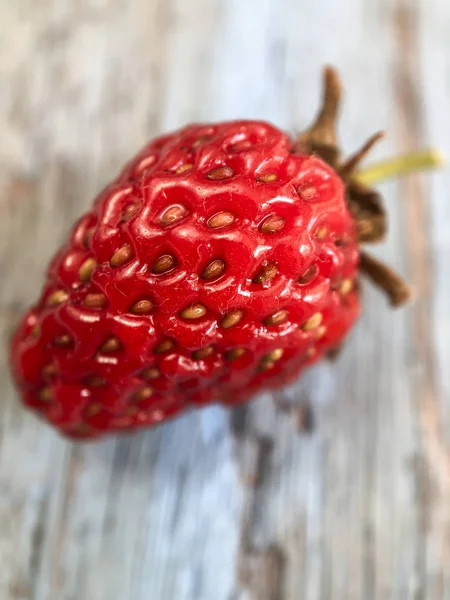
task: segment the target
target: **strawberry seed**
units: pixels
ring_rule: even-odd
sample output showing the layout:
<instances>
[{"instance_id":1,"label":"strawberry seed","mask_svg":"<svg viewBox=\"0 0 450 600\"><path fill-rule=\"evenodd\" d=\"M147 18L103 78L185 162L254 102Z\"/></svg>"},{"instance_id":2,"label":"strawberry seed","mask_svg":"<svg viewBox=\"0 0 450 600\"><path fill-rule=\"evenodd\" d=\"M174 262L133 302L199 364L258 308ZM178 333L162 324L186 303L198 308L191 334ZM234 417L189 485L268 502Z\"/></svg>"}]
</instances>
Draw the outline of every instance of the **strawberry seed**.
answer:
<instances>
[{"instance_id":1,"label":"strawberry seed","mask_svg":"<svg viewBox=\"0 0 450 600\"><path fill-rule=\"evenodd\" d=\"M144 369L141 373L141 377L145 379L149 379L150 380L159 378L161 374L159 370L155 367L151 367Z\"/></svg>"},{"instance_id":2,"label":"strawberry seed","mask_svg":"<svg viewBox=\"0 0 450 600\"><path fill-rule=\"evenodd\" d=\"M211 355L214 351L214 347L212 345L205 347L193 352L192 356L194 360L200 360L206 358Z\"/></svg>"},{"instance_id":3,"label":"strawberry seed","mask_svg":"<svg viewBox=\"0 0 450 600\"><path fill-rule=\"evenodd\" d=\"M162 274L167 272L173 269L176 263L175 258L171 255L164 255L157 259L152 269L152 274Z\"/></svg>"},{"instance_id":4,"label":"strawberry seed","mask_svg":"<svg viewBox=\"0 0 450 600\"><path fill-rule=\"evenodd\" d=\"M208 281L211 280L216 279L222 275L225 269L225 262L219 259L216 259L211 262L204 270L201 275L201 278Z\"/></svg>"},{"instance_id":5,"label":"strawberry seed","mask_svg":"<svg viewBox=\"0 0 450 600\"><path fill-rule=\"evenodd\" d=\"M146 299L144 299L137 302L131 307L130 311L134 314L141 315L145 315L150 313L154 307L154 303L150 300Z\"/></svg>"},{"instance_id":6,"label":"strawberry seed","mask_svg":"<svg viewBox=\"0 0 450 600\"><path fill-rule=\"evenodd\" d=\"M217 229L225 227L232 224L236 218L232 214L228 212L223 211L218 213L217 213L211 217L207 222L207 226L212 229Z\"/></svg>"},{"instance_id":7,"label":"strawberry seed","mask_svg":"<svg viewBox=\"0 0 450 600\"><path fill-rule=\"evenodd\" d=\"M88 258L82 265L79 270L79 278L81 282L85 284L90 281L91 277L95 270L97 266L97 264L94 258Z\"/></svg>"},{"instance_id":8,"label":"strawberry seed","mask_svg":"<svg viewBox=\"0 0 450 600\"><path fill-rule=\"evenodd\" d=\"M253 279L253 283L258 284L264 284L272 280L276 276L278 269L276 265L272 263L269 263L261 268L259 272Z\"/></svg>"},{"instance_id":9,"label":"strawberry seed","mask_svg":"<svg viewBox=\"0 0 450 600\"><path fill-rule=\"evenodd\" d=\"M274 326L282 324L288 319L289 313L287 310L283 309L278 311L277 311L268 317L263 321L264 324L268 326Z\"/></svg>"},{"instance_id":10,"label":"strawberry seed","mask_svg":"<svg viewBox=\"0 0 450 600\"><path fill-rule=\"evenodd\" d=\"M122 345L118 337L112 337L110 338L104 342L100 348L100 352L105 353L111 353L119 351L121 349Z\"/></svg>"},{"instance_id":11,"label":"strawberry seed","mask_svg":"<svg viewBox=\"0 0 450 600\"><path fill-rule=\"evenodd\" d=\"M266 173L268 174L264 174L257 177L257 181L259 182L266 183L270 183L274 182L278 180L278 176L274 173Z\"/></svg>"},{"instance_id":12,"label":"strawberry seed","mask_svg":"<svg viewBox=\"0 0 450 600\"><path fill-rule=\"evenodd\" d=\"M74 341L72 336L68 334L61 334L63 335L56 336L54 339L54 344L59 347L68 347L72 345Z\"/></svg>"},{"instance_id":13,"label":"strawberry seed","mask_svg":"<svg viewBox=\"0 0 450 600\"><path fill-rule=\"evenodd\" d=\"M228 179L234 176L234 170L230 167L226 166L222 166L212 170L207 173L206 177L211 180L223 180Z\"/></svg>"},{"instance_id":14,"label":"strawberry seed","mask_svg":"<svg viewBox=\"0 0 450 600\"><path fill-rule=\"evenodd\" d=\"M302 330L306 332L313 330L320 326L323 320L323 315L320 313L316 313L306 321L302 326Z\"/></svg>"},{"instance_id":15,"label":"strawberry seed","mask_svg":"<svg viewBox=\"0 0 450 600\"><path fill-rule=\"evenodd\" d=\"M277 215L272 215L267 217L260 226L260 232L267 234L271 234L276 233L283 229L285 223L285 219Z\"/></svg>"},{"instance_id":16,"label":"strawberry seed","mask_svg":"<svg viewBox=\"0 0 450 600\"><path fill-rule=\"evenodd\" d=\"M235 348L230 350L225 353L225 358L230 361L236 360L243 356L245 354L246 350L243 348Z\"/></svg>"},{"instance_id":17,"label":"strawberry seed","mask_svg":"<svg viewBox=\"0 0 450 600\"><path fill-rule=\"evenodd\" d=\"M114 253L110 260L110 265L115 268L119 267L129 261L133 256L133 252L132 248L129 244L125 244Z\"/></svg>"},{"instance_id":18,"label":"strawberry seed","mask_svg":"<svg viewBox=\"0 0 450 600\"><path fill-rule=\"evenodd\" d=\"M242 310L238 309L236 310L230 311L222 320L220 324L223 328L227 329L233 327L238 324L241 320L244 314Z\"/></svg>"},{"instance_id":19,"label":"strawberry seed","mask_svg":"<svg viewBox=\"0 0 450 600\"><path fill-rule=\"evenodd\" d=\"M170 351L175 345L173 341L168 339L161 341L156 347L155 346L154 352L158 354L164 353Z\"/></svg>"},{"instance_id":20,"label":"strawberry seed","mask_svg":"<svg viewBox=\"0 0 450 600\"><path fill-rule=\"evenodd\" d=\"M180 312L181 316L186 319L191 320L195 320L201 318L206 314L207 310L205 306L201 304L197 303L198 304L193 304L187 307Z\"/></svg>"},{"instance_id":21,"label":"strawberry seed","mask_svg":"<svg viewBox=\"0 0 450 600\"><path fill-rule=\"evenodd\" d=\"M90 293L86 295L83 303L87 308L96 309L100 309L105 307L107 303L107 300L104 294L100 293Z\"/></svg>"},{"instance_id":22,"label":"strawberry seed","mask_svg":"<svg viewBox=\"0 0 450 600\"><path fill-rule=\"evenodd\" d=\"M63 290L57 290L53 292L52 292L50 296L47 298L47 305L50 306L54 307L59 305L63 303L68 300L69 296L67 292Z\"/></svg>"},{"instance_id":23,"label":"strawberry seed","mask_svg":"<svg viewBox=\"0 0 450 600\"><path fill-rule=\"evenodd\" d=\"M298 280L298 284L304 285L310 282L315 278L318 273L318 269L317 265L313 264L315 265L310 266Z\"/></svg>"},{"instance_id":24,"label":"strawberry seed","mask_svg":"<svg viewBox=\"0 0 450 600\"><path fill-rule=\"evenodd\" d=\"M165 226L170 225L182 219L188 215L188 211L184 206L180 205L174 205L165 209L160 218L161 223Z\"/></svg>"}]
</instances>

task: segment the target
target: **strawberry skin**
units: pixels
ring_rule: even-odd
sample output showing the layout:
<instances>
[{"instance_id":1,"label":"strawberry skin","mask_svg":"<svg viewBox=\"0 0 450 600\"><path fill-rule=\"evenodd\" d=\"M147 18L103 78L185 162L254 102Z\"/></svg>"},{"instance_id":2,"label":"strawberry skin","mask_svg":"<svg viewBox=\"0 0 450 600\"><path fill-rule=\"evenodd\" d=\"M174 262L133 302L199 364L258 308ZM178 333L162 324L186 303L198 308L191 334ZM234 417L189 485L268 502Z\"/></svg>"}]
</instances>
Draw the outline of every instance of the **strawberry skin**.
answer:
<instances>
[{"instance_id":1,"label":"strawberry skin","mask_svg":"<svg viewBox=\"0 0 450 600\"><path fill-rule=\"evenodd\" d=\"M154 425L189 408L216 402L232 405L243 401L261 390L284 385L343 341L359 314L359 301L356 283L359 255L355 221L347 207L344 184L337 172L316 156L295 149L294 140L266 122L239 121L208 125L193 125L149 143L96 199L91 210L75 225L69 240L52 261L40 299L25 316L12 342L13 372L25 403L68 436L88 439L106 433Z\"/></svg>"}]
</instances>

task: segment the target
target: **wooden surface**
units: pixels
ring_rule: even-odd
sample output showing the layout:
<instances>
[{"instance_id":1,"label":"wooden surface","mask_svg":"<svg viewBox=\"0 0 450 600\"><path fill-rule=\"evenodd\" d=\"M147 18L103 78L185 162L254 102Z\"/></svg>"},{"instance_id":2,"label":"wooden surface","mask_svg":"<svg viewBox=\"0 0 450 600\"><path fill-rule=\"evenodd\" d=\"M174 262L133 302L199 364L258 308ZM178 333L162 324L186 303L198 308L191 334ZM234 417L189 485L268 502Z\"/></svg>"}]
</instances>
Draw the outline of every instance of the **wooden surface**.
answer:
<instances>
[{"instance_id":1,"label":"wooden surface","mask_svg":"<svg viewBox=\"0 0 450 600\"><path fill-rule=\"evenodd\" d=\"M329 61L341 68L349 94L341 129L344 146L351 151L376 129L385 128L390 134L374 158L432 143L450 154L450 2L441 0L131 0L0 0L0 203L1 327L0 488L0 599L7 600L441 600L450 597L450 173L414 177L382 186L391 215L391 237L377 253L405 274L415 286L417 300L410 309L392 313L376 290L365 289L365 313L338 363L318 366L276 401L301 403L294 414L278 409L268 394L233 414L217 407L191 414L157 430L93 445L70 445L19 407L8 373L6 343L22 309L36 298L45 264L77 216L126 159L150 136L190 121L259 116L296 132L308 122L318 102L320 66Z\"/></svg>"}]
</instances>

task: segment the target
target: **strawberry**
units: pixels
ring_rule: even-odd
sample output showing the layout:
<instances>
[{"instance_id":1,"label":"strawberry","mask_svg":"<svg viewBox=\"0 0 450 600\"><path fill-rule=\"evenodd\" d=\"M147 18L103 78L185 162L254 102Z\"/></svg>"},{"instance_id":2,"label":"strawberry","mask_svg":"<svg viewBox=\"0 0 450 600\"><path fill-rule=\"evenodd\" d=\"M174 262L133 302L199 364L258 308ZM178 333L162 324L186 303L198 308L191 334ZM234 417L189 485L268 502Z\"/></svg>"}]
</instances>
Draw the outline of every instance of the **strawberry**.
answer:
<instances>
[{"instance_id":1,"label":"strawberry","mask_svg":"<svg viewBox=\"0 0 450 600\"><path fill-rule=\"evenodd\" d=\"M295 141L267 122L239 121L207 125L192 125L150 142L97 198L91 209L75 224L69 240L52 261L40 299L25 316L11 345L13 370L25 403L70 437L85 438L157 424L189 408L216 402L234 406L264 389L285 385L308 366L339 346L354 324L360 311L358 280L360 265L390 292L393 303L402 303L408 295L404 283L359 250L360 241L372 241L384 235L385 221L379 196L354 178L354 168L379 136L375 136L356 156L343 163L335 141L334 127L340 91L336 72L329 68L325 75L325 101L316 123Z\"/></svg>"}]
</instances>

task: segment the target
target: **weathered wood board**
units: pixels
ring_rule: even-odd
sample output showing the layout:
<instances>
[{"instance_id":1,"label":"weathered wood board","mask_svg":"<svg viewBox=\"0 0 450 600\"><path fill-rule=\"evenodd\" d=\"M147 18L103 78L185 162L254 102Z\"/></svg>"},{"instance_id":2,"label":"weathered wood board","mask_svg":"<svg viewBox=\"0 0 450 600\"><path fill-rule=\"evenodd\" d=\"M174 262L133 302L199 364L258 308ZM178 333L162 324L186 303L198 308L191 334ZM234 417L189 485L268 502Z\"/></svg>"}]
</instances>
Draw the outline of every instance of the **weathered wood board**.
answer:
<instances>
[{"instance_id":1,"label":"weathered wood board","mask_svg":"<svg viewBox=\"0 0 450 600\"><path fill-rule=\"evenodd\" d=\"M0 419L0 599L7 600L440 600L450 598L450 181L449 171L382 185L391 216L390 239L377 253L405 274L416 288L416 301L409 309L393 314L375 290L365 289L365 313L338 363L318 366L274 403L269 394L232 414L217 407L187 416L151 432L92 445L71 445L20 408L7 371L7 341L21 311L35 298L46 263L76 217L128 157L151 135L196 120L258 116L296 132L308 122L318 102L320 67L329 62L341 68L349 93L341 128L344 145L350 152L379 127L390 131L387 141L376 149L375 158L433 143L448 153L450 134L450 4L445 0L319 0L0 0L0 329L3 342L0 351L1 394ZM305 407L293 415L278 408L287 400L312 407L312 427L304 429Z\"/></svg>"}]
</instances>

